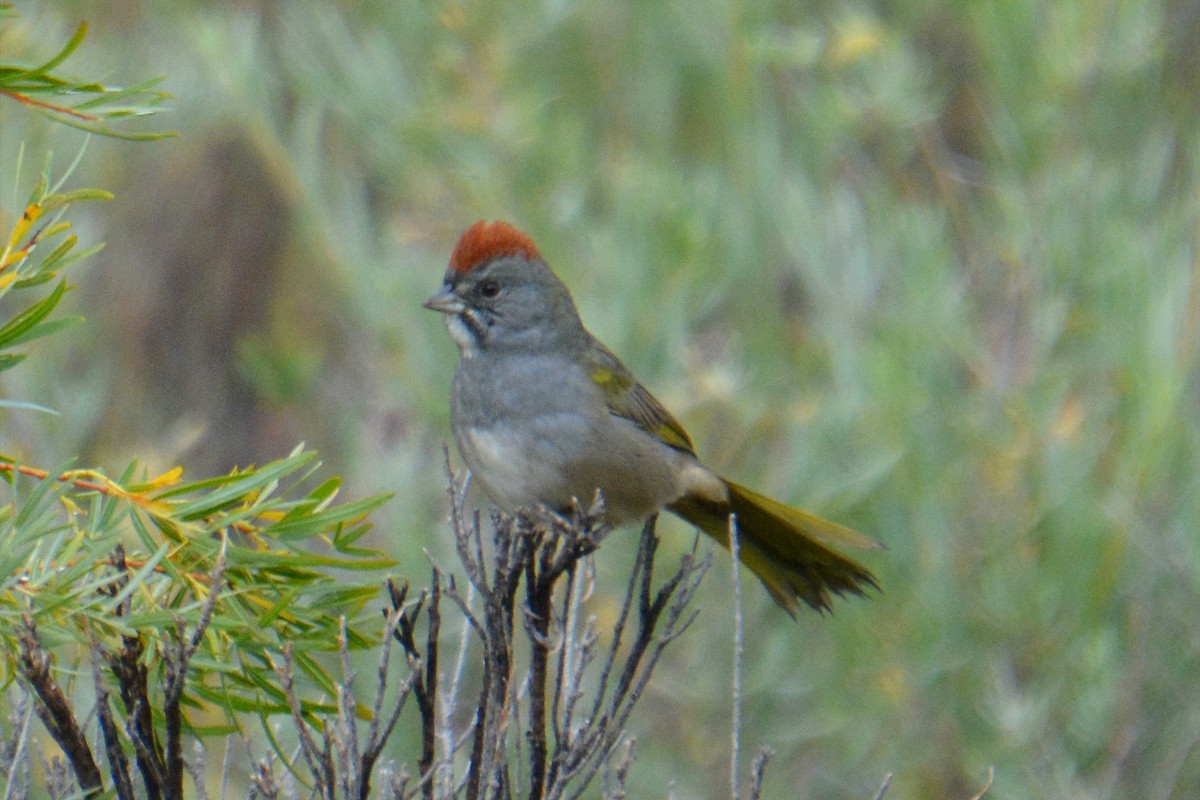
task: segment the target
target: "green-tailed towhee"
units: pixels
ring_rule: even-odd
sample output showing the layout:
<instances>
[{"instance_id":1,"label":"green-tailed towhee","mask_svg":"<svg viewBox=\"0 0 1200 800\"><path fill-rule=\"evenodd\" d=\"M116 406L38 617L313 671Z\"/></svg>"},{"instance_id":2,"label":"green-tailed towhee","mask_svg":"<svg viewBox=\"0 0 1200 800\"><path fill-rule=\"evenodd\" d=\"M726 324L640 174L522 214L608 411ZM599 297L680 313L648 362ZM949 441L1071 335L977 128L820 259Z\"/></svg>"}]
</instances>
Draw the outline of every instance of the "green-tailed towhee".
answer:
<instances>
[{"instance_id":1,"label":"green-tailed towhee","mask_svg":"<svg viewBox=\"0 0 1200 800\"><path fill-rule=\"evenodd\" d=\"M801 600L820 612L831 608L831 594L860 594L877 581L869 570L831 548L836 545L878 548L874 541L846 528L785 505L722 478L701 463L684 428L583 325L568 290L544 260L532 240L507 223L479 221L466 230L452 253L442 288L424 306L442 313L460 354L451 389L451 422L457 446L473 475L498 505L509 512L543 505L566 510L574 500L587 503L600 489L609 521L615 524L640 521L665 508L729 547L729 515L736 515L741 560L757 575L777 603L794 616Z\"/></svg>"}]
</instances>

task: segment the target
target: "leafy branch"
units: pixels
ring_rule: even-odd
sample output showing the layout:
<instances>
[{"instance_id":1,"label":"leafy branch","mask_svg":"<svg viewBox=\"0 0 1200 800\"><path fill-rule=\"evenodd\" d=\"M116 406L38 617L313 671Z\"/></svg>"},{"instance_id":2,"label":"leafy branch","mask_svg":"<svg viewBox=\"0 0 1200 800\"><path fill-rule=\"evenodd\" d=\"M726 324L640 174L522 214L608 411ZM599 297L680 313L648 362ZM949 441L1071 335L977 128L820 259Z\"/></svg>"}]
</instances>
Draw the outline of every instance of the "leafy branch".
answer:
<instances>
[{"instance_id":1,"label":"leafy branch","mask_svg":"<svg viewBox=\"0 0 1200 800\"><path fill-rule=\"evenodd\" d=\"M209 733L229 732L233 711L266 715L286 711L286 698L273 679L271 656L290 642L297 644L296 664L323 691L336 685L317 656L344 635L349 647L363 648L377 637L360 632L357 620L343 627L340 617L359 617L366 602L379 594L376 586L341 583L333 572L379 570L393 562L356 544L369 528L365 518L385 497L335 504L339 482L330 479L307 491L302 488L319 465L312 452L298 449L283 460L185 485L177 469L144 484L131 482L132 467L117 480L94 471L28 469L5 458L0 473L10 485L11 499L0 511L0 684L18 677L32 690L39 717L56 720L51 733L70 744L72 728L61 713L71 668L47 654L69 643L93 654L98 686L115 685L123 702L124 719L105 725L106 708L99 715L107 739L122 731L137 755L144 782L177 787L184 773L178 742L185 729L203 737L205 730L190 726L181 709L227 716L226 725L208 728ZM162 721L151 720L151 708L164 709ZM119 742L109 741L106 750L121 751ZM76 772L82 788L88 774Z\"/></svg>"},{"instance_id":2,"label":"leafy branch","mask_svg":"<svg viewBox=\"0 0 1200 800\"><path fill-rule=\"evenodd\" d=\"M60 123L92 133L130 140L152 140L174 135L162 132L138 132L119 129L114 124L149 115L170 95L154 89L163 79L156 78L126 87L108 86L101 83L68 78L53 71L67 60L78 48L86 38L88 27L86 22L81 22L68 42L54 55L42 64L31 67L0 63L0 97L14 101L35 112L43 114ZM11 3L0 3L0 20L11 15Z\"/></svg>"},{"instance_id":3,"label":"leafy branch","mask_svg":"<svg viewBox=\"0 0 1200 800\"><path fill-rule=\"evenodd\" d=\"M55 280L66 267L97 252L103 245L77 249L78 237L70 232L71 223L61 218L68 208L78 202L107 199L112 196L100 190L88 189L60 192L49 188L49 158L45 170L22 212L3 241L0 251L0 299L13 290L27 290ZM53 290L0 325L0 371L10 369L25 359L24 354L8 352L13 348L51 334L79 321L78 317L48 319L68 290L66 282L61 280Z\"/></svg>"}]
</instances>

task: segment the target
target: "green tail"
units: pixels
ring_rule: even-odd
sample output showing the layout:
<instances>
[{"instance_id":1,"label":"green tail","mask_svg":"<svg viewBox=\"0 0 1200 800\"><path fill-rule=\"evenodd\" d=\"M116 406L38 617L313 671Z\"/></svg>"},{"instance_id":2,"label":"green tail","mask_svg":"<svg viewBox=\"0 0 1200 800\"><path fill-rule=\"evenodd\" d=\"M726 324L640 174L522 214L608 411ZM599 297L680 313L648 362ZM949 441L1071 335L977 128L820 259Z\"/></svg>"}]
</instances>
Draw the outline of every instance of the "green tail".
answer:
<instances>
[{"instance_id":1,"label":"green tail","mask_svg":"<svg viewBox=\"0 0 1200 800\"><path fill-rule=\"evenodd\" d=\"M686 497L669 506L670 510L729 548L729 514L735 514L738 524L740 560L758 577L778 605L795 617L802 601L818 612L832 610L832 595L864 595L866 587L879 588L876 578L867 568L834 550L831 545L878 549L880 544L851 530L785 505L732 482L725 481L730 496L726 504L694 497Z\"/></svg>"}]
</instances>

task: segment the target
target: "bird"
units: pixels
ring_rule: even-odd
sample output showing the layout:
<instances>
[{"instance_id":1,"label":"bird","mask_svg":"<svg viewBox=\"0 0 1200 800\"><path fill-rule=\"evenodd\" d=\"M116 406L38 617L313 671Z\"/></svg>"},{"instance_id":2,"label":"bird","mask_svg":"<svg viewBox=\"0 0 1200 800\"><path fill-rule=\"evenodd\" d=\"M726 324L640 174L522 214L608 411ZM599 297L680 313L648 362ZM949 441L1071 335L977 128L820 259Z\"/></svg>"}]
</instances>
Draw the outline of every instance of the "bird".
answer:
<instances>
[{"instance_id":1,"label":"bird","mask_svg":"<svg viewBox=\"0 0 1200 800\"><path fill-rule=\"evenodd\" d=\"M586 330L568 288L551 268L531 238L508 222L479 220L465 229L452 251L441 288L423 306L441 314L459 353L450 388L450 424L456 445L471 474L500 509L512 513L544 507L565 511L600 494L607 521L616 526L643 521L665 509L730 548L730 516L736 520L740 560L761 582L776 603L795 618L802 603L819 612L832 611L833 596L860 595L880 588L875 574L837 548L878 549L880 543L849 528L789 506L718 475L701 461L686 430L607 347Z\"/></svg>"}]
</instances>

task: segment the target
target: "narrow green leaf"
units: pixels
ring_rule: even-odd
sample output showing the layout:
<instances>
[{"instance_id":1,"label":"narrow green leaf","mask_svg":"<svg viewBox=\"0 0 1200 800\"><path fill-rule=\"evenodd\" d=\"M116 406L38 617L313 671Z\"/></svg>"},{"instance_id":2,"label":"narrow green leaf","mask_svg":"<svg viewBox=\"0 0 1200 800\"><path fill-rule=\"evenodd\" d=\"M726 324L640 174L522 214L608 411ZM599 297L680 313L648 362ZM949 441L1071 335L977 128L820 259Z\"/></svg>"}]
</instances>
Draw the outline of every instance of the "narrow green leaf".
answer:
<instances>
[{"instance_id":1,"label":"narrow green leaf","mask_svg":"<svg viewBox=\"0 0 1200 800\"><path fill-rule=\"evenodd\" d=\"M41 322L54 308L62 298L67 289L66 282L62 281L51 293L16 316L0 329L0 347L5 347Z\"/></svg>"},{"instance_id":2,"label":"narrow green leaf","mask_svg":"<svg viewBox=\"0 0 1200 800\"><path fill-rule=\"evenodd\" d=\"M313 573L309 568L324 567L333 567L359 571L386 569L398 563L393 559L384 557L353 559L320 554L309 552L297 553L274 551L252 551L242 548L242 553L237 556L237 563L244 567L275 570L281 573L309 574L314 577L323 577L318 573Z\"/></svg>"},{"instance_id":3,"label":"narrow green leaf","mask_svg":"<svg viewBox=\"0 0 1200 800\"><path fill-rule=\"evenodd\" d=\"M300 584L295 584L288 591L284 592L272 607L257 620L260 627L265 628L271 625L283 610L291 606L296 597L305 589L304 585Z\"/></svg>"},{"instance_id":4,"label":"narrow green leaf","mask_svg":"<svg viewBox=\"0 0 1200 800\"><path fill-rule=\"evenodd\" d=\"M315 457L315 453L305 452L298 455L273 462L259 469L236 476L231 476L231 482L221 488L176 509L176 515L179 519L187 521L198 519L213 513L256 492L265 494L268 486L277 483L279 479L301 468ZM173 490L158 497L164 497L177 493Z\"/></svg>"},{"instance_id":5,"label":"narrow green leaf","mask_svg":"<svg viewBox=\"0 0 1200 800\"><path fill-rule=\"evenodd\" d=\"M58 275L57 270L46 269L43 263L34 274L27 278L23 278L14 282L11 288L18 289L24 289L37 286L55 279Z\"/></svg>"},{"instance_id":6,"label":"narrow green leaf","mask_svg":"<svg viewBox=\"0 0 1200 800\"><path fill-rule=\"evenodd\" d=\"M6 346L18 346L51 335L67 328L85 321L82 316L69 316L47 321L36 325L25 333L8 342Z\"/></svg>"},{"instance_id":7,"label":"narrow green leaf","mask_svg":"<svg viewBox=\"0 0 1200 800\"><path fill-rule=\"evenodd\" d=\"M338 476L334 476L325 481L310 492L309 497L312 499L324 502L336 497L342 485L342 479Z\"/></svg>"},{"instance_id":8,"label":"narrow green leaf","mask_svg":"<svg viewBox=\"0 0 1200 800\"><path fill-rule=\"evenodd\" d=\"M0 354L0 372L14 367L21 363L26 358L26 354L9 354Z\"/></svg>"},{"instance_id":9,"label":"narrow green leaf","mask_svg":"<svg viewBox=\"0 0 1200 800\"><path fill-rule=\"evenodd\" d=\"M104 124L103 120L98 119L94 121L81 121L68 115L57 113L52 110L39 107L34 109L38 113L66 126L87 132L127 141L150 141L177 136L175 132L147 132L141 133L116 130Z\"/></svg>"},{"instance_id":10,"label":"narrow green leaf","mask_svg":"<svg viewBox=\"0 0 1200 800\"><path fill-rule=\"evenodd\" d=\"M58 272L75 263L86 259L99 252L105 248L106 244L102 242L85 248L75 250L56 262L43 264L40 268L44 269L48 268Z\"/></svg>"},{"instance_id":11,"label":"narrow green leaf","mask_svg":"<svg viewBox=\"0 0 1200 800\"><path fill-rule=\"evenodd\" d=\"M139 570L129 577L127 585L118 593L107 601L106 605L110 610L115 608L134 591L151 575L158 564L171 549L170 543L164 543L157 551Z\"/></svg>"},{"instance_id":12,"label":"narrow green leaf","mask_svg":"<svg viewBox=\"0 0 1200 800\"><path fill-rule=\"evenodd\" d=\"M36 274L17 281L17 286L21 288L32 284L33 278L39 278L52 269L52 265L65 256L78 242L78 235L72 234L65 237L50 254L45 257L38 269Z\"/></svg>"},{"instance_id":13,"label":"narrow green leaf","mask_svg":"<svg viewBox=\"0 0 1200 800\"><path fill-rule=\"evenodd\" d=\"M346 585L338 584L327 590L313 593L309 602L310 606L323 609L361 609L364 604L379 598L381 591L378 585L373 583L365 585Z\"/></svg>"},{"instance_id":14,"label":"narrow green leaf","mask_svg":"<svg viewBox=\"0 0 1200 800\"><path fill-rule=\"evenodd\" d=\"M46 62L35 68L17 73L16 79L24 79L42 77L50 70L67 60L83 41L87 34L88 26L86 22L81 22L72 37L59 53Z\"/></svg>"},{"instance_id":15,"label":"narrow green leaf","mask_svg":"<svg viewBox=\"0 0 1200 800\"><path fill-rule=\"evenodd\" d=\"M282 541L291 541L307 538L322 532L333 530L337 525L359 519L389 500L390 495L381 495L327 509L309 516L291 520L285 519L266 528L262 533Z\"/></svg>"},{"instance_id":16,"label":"narrow green leaf","mask_svg":"<svg viewBox=\"0 0 1200 800\"><path fill-rule=\"evenodd\" d=\"M232 736L241 732L241 727L235 723L199 725L195 724L189 720L188 729L198 739L207 740ZM210 701L215 705L221 704L223 697L219 696Z\"/></svg>"},{"instance_id":17,"label":"narrow green leaf","mask_svg":"<svg viewBox=\"0 0 1200 800\"><path fill-rule=\"evenodd\" d=\"M104 190L93 188L81 188L65 192L47 195L42 201L43 213L76 202L113 199L114 195Z\"/></svg>"},{"instance_id":18,"label":"narrow green leaf","mask_svg":"<svg viewBox=\"0 0 1200 800\"><path fill-rule=\"evenodd\" d=\"M35 481L30 490L25 496L15 519L15 525L19 528L28 525L32 517L42 509L45 503L52 502L63 489L57 479L58 471L51 471L46 477Z\"/></svg>"},{"instance_id":19,"label":"narrow green leaf","mask_svg":"<svg viewBox=\"0 0 1200 800\"><path fill-rule=\"evenodd\" d=\"M60 412L56 410L36 403L25 401L6 400L0 399L0 408L20 409L29 410L60 416Z\"/></svg>"},{"instance_id":20,"label":"narrow green leaf","mask_svg":"<svg viewBox=\"0 0 1200 800\"><path fill-rule=\"evenodd\" d=\"M371 524L365 523L357 526L340 529L333 539L332 544L339 552L349 555L362 555L374 553L368 548L352 548L353 544L372 529Z\"/></svg>"},{"instance_id":21,"label":"narrow green leaf","mask_svg":"<svg viewBox=\"0 0 1200 800\"><path fill-rule=\"evenodd\" d=\"M161 76L126 87L100 87L105 91L103 95L75 105L74 109L80 111L88 110L111 103L119 102L127 98L143 94L151 95L144 101L149 105L156 105L171 96L166 92L152 92L153 87L163 82L165 78Z\"/></svg>"}]
</instances>

